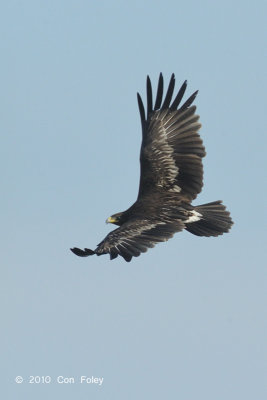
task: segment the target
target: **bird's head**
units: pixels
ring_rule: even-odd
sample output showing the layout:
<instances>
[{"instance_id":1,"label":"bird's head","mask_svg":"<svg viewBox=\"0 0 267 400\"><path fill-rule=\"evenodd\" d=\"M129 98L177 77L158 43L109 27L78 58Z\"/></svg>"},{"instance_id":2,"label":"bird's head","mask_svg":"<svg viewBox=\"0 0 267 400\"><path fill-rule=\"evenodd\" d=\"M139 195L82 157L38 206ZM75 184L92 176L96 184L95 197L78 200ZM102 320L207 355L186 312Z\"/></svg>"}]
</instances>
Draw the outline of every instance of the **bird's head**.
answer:
<instances>
[{"instance_id":1,"label":"bird's head","mask_svg":"<svg viewBox=\"0 0 267 400\"><path fill-rule=\"evenodd\" d=\"M123 213L121 212L119 213L114 214L107 218L106 223L110 223L120 226L122 223L122 217Z\"/></svg>"}]
</instances>

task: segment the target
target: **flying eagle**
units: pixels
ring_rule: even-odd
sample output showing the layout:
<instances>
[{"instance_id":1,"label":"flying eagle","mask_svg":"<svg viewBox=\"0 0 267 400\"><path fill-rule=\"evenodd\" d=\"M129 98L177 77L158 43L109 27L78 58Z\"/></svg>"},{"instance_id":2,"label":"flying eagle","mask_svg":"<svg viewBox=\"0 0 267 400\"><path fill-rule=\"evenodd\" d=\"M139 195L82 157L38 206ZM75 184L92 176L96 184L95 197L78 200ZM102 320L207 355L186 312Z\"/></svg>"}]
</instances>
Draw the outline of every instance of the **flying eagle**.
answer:
<instances>
[{"instance_id":1,"label":"flying eagle","mask_svg":"<svg viewBox=\"0 0 267 400\"><path fill-rule=\"evenodd\" d=\"M126 211L117 213L109 217L106 222L112 223L120 227L110 232L98 245L95 250L72 248L71 251L78 256L84 257L92 255L110 254L110 260L120 255L128 262L156 244L168 240L176 233L185 229L195 235L200 236L218 236L229 231L233 223L229 213L220 200L194 207L191 203L201 191L203 184L203 170L202 159L206 153L201 139L198 133L200 128L199 117L196 113L196 106L192 104L196 97L198 91L194 92L180 107L187 85L187 80L183 84L175 97L172 101L176 77L172 74L164 101L163 97L163 77L160 73L154 107L150 77L147 77L147 113L138 92L137 96L142 126L142 142L140 156L141 171L138 197L135 203Z\"/></svg>"}]
</instances>

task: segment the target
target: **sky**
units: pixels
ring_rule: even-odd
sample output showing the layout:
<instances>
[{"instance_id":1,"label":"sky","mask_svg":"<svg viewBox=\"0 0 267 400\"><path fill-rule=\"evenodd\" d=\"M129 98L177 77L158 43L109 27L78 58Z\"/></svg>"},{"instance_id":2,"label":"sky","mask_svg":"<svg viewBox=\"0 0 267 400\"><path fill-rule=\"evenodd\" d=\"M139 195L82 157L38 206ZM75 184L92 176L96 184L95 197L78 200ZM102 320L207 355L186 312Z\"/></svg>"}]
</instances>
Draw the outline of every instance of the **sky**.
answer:
<instances>
[{"instance_id":1,"label":"sky","mask_svg":"<svg viewBox=\"0 0 267 400\"><path fill-rule=\"evenodd\" d=\"M266 188L264 184L267 140L266 123L266 2L262 1L156 1L137 0L131 4L123 1L24 1L12 0L1 4L0 22L1 70L0 122L1 142L1 329L1 386L5 400L22 399L129 399L266 400L267 346L266 300ZM230 233L218 238L200 238L183 231L127 264L122 258L110 261L108 256L80 258L70 252L69 247L95 247L114 226L104 224L108 216L128 208L136 199L139 181L139 158L141 131L136 95L137 90L145 98L146 75L150 75L154 91L160 71L164 77L166 86L171 74L175 72L177 88L188 79L187 97L199 89L195 103L202 123L201 134L207 153L204 162L204 189L193 204L199 204L221 199L230 211L235 223Z\"/></svg>"}]
</instances>

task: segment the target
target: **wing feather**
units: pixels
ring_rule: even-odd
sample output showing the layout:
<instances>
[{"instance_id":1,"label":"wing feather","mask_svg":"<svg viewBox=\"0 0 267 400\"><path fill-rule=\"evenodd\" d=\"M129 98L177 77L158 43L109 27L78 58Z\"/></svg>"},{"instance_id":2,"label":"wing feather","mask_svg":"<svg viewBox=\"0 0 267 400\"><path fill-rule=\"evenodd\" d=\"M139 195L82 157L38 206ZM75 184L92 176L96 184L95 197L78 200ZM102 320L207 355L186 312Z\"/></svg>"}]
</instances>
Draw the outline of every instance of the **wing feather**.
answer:
<instances>
[{"instance_id":1,"label":"wing feather","mask_svg":"<svg viewBox=\"0 0 267 400\"><path fill-rule=\"evenodd\" d=\"M196 107L192 104L198 92L194 92L185 102L180 108L178 108L181 102L187 86L187 81L184 82L177 94L172 103L171 102L175 85L175 77L172 73L164 101L161 107L163 95L163 77L160 73L158 84L155 106L153 110L152 89L150 78L147 79L147 119L145 119L145 112L140 95L138 95L138 101L143 130L143 137L140 155L141 171L138 199L152 192L161 190L169 192L174 192L184 200L189 201L193 200L201 190L203 185L203 172L202 159L205 155L205 149L198 133L201 126L199 122L199 117L196 113Z\"/></svg>"},{"instance_id":2,"label":"wing feather","mask_svg":"<svg viewBox=\"0 0 267 400\"><path fill-rule=\"evenodd\" d=\"M137 95L139 109L141 120L142 126L143 124L143 123L145 120L145 111L141 96L140 95L138 92Z\"/></svg>"},{"instance_id":3,"label":"wing feather","mask_svg":"<svg viewBox=\"0 0 267 400\"><path fill-rule=\"evenodd\" d=\"M154 110L160 109L163 96L163 76L161 72L160 74L158 84L158 86L156 98Z\"/></svg>"},{"instance_id":4,"label":"wing feather","mask_svg":"<svg viewBox=\"0 0 267 400\"><path fill-rule=\"evenodd\" d=\"M148 75L147 77L147 117L148 119L151 112L152 112L153 108L152 88L151 81Z\"/></svg>"},{"instance_id":5,"label":"wing feather","mask_svg":"<svg viewBox=\"0 0 267 400\"><path fill-rule=\"evenodd\" d=\"M123 257L126 261L130 261L133 257L137 257L142 253L147 251L148 248L154 247L157 243L165 241L171 238L175 232L181 231L185 226L182 221L177 221L170 222L145 220L132 220L124 224L120 227L114 230L107 235L103 241L99 244L95 250L95 254L100 255L109 253L111 259L115 258L119 255Z\"/></svg>"},{"instance_id":6,"label":"wing feather","mask_svg":"<svg viewBox=\"0 0 267 400\"><path fill-rule=\"evenodd\" d=\"M164 102L162 106L162 110L163 109L169 108L173 93L175 85L175 77L173 73L171 76L171 77L167 91L166 96Z\"/></svg>"},{"instance_id":7,"label":"wing feather","mask_svg":"<svg viewBox=\"0 0 267 400\"><path fill-rule=\"evenodd\" d=\"M186 109L192 104L196 97L198 93L198 91L195 91L183 105L180 110L182 111Z\"/></svg>"},{"instance_id":8,"label":"wing feather","mask_svg":"<svg viewBox=\"0 0 267 400\"><path fill-rule=\"evenodd\" d=\"M170 108L172 110L176 110L178 107L184 95L187 85L187 81L185 81L179 90L179 91Z\"/></svg>"}]
</instances>

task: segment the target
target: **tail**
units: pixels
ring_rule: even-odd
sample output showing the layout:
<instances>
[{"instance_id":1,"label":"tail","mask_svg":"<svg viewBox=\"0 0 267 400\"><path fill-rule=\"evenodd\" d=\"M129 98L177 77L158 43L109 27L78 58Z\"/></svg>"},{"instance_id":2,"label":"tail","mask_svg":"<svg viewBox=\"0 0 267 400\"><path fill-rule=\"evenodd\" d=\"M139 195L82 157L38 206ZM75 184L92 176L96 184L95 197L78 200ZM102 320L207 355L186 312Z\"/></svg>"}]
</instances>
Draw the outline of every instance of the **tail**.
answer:
<instances>
[{"instance_id":1,"label":"tail","mask_svg":"<svg viewBox=\"0 0 267 400\"><path fill-rule=\"evenodd\" d=\"M222 200L209 203L194 207L194 211L200 214L199 219L195 222L193 221L187 224L185 229L191 233L198 236L218 236L224 233L228 232L233 224L233 222L228 211L226 211L226 207L222 204Z\"/></svg>"}]
</instances>

